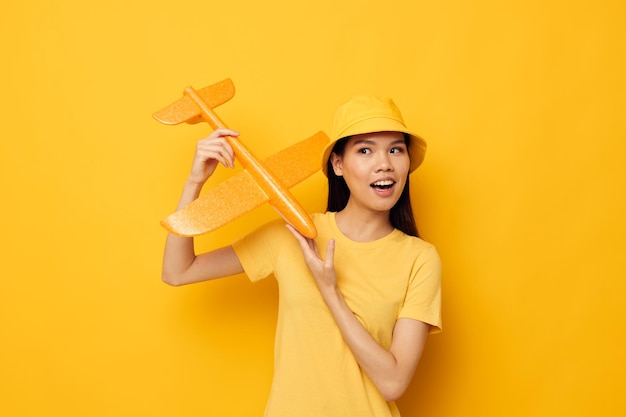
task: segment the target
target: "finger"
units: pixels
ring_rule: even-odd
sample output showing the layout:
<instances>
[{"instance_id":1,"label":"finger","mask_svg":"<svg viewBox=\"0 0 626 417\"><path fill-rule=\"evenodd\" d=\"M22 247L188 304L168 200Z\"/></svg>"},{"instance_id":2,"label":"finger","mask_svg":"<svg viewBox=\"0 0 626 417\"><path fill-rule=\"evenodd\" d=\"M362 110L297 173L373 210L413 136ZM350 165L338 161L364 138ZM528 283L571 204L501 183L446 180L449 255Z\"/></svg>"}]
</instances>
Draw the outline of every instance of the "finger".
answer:
<instances>
[{"instance_id":1,"label":"finger","mask_svg":"<svg viewBox=\"0 0 626 417\"><path fill-rule=\"evenodd\" d=\"M314 253L316 257L320 260L322 260L322 258L320 255L319 249L317 244L315 240L306 238L308 239L307 240L311 249Z\"/></svg>"},{"instance_id":2,"label":"finger","mask_svg":"<svg viewBox=\"0 0 626 417\"><path fill-rule=\"evenodd\" d=\"M208 136L214 138L230 136L236 137L240 135L240 133L234 130L226 128L219 128L215 130Z\"/></svg>"},{"instance_id":3,"label":"finger","mask_svg":"<svg viewBox=\"0 0 626 417\"><path fill-rule=\"evenodd\" d=\"M294 236L297 240L300 247L305 257L309 257L316 258L321 260L318 251L316 242L312 239L309 239L305 237L299 232L290 224L286 224L286 226Z\"/></svg>"},{"instance_id":4,"label":"finger","mask_svg":"<svg viewBox=\"0 0 626 417\"><path fill-rule=\"evenodd\" d=\"M208 138L198 142L197 151L200 157L203 161L207 161L210 159L215 159L227 167L234 168L234 152L230 144L224 138Z\"/></svg>"},{"instance_id":5,"label":"finger","mask_svg":"<svg viewBox=\"0 0 626 417\"><path fill-rule=\"evenodd\" d=\"M217 163L220 163L228 167L230 162L228 160L218 153L214 152L200 150L197 154L193 164L194 170L201 172L209 171L209 173L212 173Z\"/></svg>"},{"instance_id":6,"label":"finger","mask_svg":"<svg viewBox=\"0 0 626 417\"><path fill-rule=\"evenodd\" d=\"M287 223L286 226L288 230L292 233L297 240L303 251L310 248L307 243L305 238L291 225Z\"/></svg>"},{"instance_id":7,"label":"finger","mask_svg":"<svg viewBox=\"0 0 626 417\"><path fill-rule=\"evenodd\" d=\"M326 256L324 261L326 266L330 268L334 268L334 257L335 245L335 241L334 239L330 239L327 246L326 251Z\"/></svg>"},{"instance_id":8,"label":"finger","mask_svg":"<svg viewBox=\"0 0 626 417\"><path fill-rule=\"evenodd\" d=\"M230 145L226 144L226 146L220 147L217 151L217 158L225 167L230 168L234 168L234 162L235 158L234 153Z\"/></svg>"}]
</instances>

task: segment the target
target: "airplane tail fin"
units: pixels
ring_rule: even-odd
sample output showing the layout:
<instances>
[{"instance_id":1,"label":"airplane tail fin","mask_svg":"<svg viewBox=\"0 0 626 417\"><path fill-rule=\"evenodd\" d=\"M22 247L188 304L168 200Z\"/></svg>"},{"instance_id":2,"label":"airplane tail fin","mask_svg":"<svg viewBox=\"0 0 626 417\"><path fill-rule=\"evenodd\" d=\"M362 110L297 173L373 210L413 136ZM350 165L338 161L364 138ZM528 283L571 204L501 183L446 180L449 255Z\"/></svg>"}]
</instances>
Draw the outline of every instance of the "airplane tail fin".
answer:
<instances>
[{"instance_id":1,"label":"airplane tail fin","mask_svg":"<svg viewBox=\"0 0 626 417\"><path fill-rule=\"evenodd\" d=\"M201 110L189 95L183 95L183 97L161 110L153 114L153 117L160 122L165 124L172 125L179 124L185 122L191 124L202 122ZM207 87L195 91L200 97L210 108L214 108L228 101L234 96L235 88L231 78L227 79Z\"/></svg>"}]
</instances>

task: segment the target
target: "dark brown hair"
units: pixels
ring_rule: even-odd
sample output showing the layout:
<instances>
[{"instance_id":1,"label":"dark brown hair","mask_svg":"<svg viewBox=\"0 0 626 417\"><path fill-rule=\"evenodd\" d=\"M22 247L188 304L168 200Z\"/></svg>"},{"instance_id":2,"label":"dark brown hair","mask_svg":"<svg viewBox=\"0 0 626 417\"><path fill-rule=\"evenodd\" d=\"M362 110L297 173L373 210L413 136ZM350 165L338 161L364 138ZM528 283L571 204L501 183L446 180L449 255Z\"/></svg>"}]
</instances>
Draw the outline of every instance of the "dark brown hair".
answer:
<instances>
[{"instance_id":1,"label":"dark brown hair","mask_svg":"<svg viewBox=\"0 0 626 417\"><path fill-rule=\"evenodd\" d=\"M398 229L408 235L419 237L418 231L414 217L410 199L409 176L407 176L406 183L399 199L390 211L390 221L393 227ZM350 191L343 177L335 174L332 166L331 157L327 162L328 192L327 211L334 212L338 212L344 209L348 202L350 195ZM332 152L342 156L349 137L338 140L335 144ZM409 135L405 134L405 142L408 148L410 139Z\"/></svg>"}]
</instances>

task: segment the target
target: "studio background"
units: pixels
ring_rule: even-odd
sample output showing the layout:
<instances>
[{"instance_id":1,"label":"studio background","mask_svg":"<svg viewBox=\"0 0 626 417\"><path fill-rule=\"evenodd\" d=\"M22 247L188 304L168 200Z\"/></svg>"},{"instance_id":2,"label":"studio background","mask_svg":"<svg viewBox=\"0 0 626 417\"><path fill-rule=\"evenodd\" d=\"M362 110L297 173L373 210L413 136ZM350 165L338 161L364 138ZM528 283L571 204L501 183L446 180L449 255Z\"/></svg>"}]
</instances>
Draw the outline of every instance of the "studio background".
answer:
<instances>
[{"instance_id":1,"label":"studio background","mask_svg":"<svg viewBox=\"0 0 626 417\"><path fill-rule=\"evenodd\" d=\"M253 285L243 276L179 288L167 287L159 278L165 232L158 222L174 210L192 159L195 141L211 133L208 124L165 126L152 119L151 114L179 98L187 85L201 88L230 76L237 89L234 99L215 110L260 158L323 130L329 133L333 109L357 93L393 96L410 127L428 139L426 162L411 178L414 206L423 237L436 245L443 260L444 333L430 337L416 376L399 405L404 417L624 416L626 277L625 235L626 89L624 52L626 7L623 1L461 1L335 1L129 1L25 0L4 5L1 20L0 170L2 235L0 305L0 415L11 416L261 416L270 387L277 290L272 279ZM278 214L267 205L198 240L200 251L226 244ZM325 180L319 172L293 189L309 211L324 210ZM220 168L207 188L234 173Z\"/></svg>"}]
</instances>

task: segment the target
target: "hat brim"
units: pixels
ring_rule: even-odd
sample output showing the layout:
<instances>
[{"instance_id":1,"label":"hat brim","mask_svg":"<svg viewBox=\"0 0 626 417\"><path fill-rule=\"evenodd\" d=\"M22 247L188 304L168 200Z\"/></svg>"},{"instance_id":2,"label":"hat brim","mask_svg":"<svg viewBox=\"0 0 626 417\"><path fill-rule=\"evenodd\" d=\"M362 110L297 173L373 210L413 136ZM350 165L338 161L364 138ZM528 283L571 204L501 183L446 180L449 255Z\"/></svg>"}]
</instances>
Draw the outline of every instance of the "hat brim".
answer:
<instances>
[{"instance_id":1,"label":"hat brim","mask_svg":"<svg viewBox=\"0 0 626 417\"><path fill-rule=\"evenodd\" d=\"M327 168L327 163L329 158L336 143L341 139L361 134L381 132L401 132L409 135L410 138L408 150L410 158L410 164L409 173L411 173L421 165L424 159L427 145L425 140L418 135L408 130L405 126L394 119L386 118L371 118L353 124L341 132L335 133L335 137L326 147L323 153L322 164L322 171L328 177Z\"/></svg>"}]
</instances>

